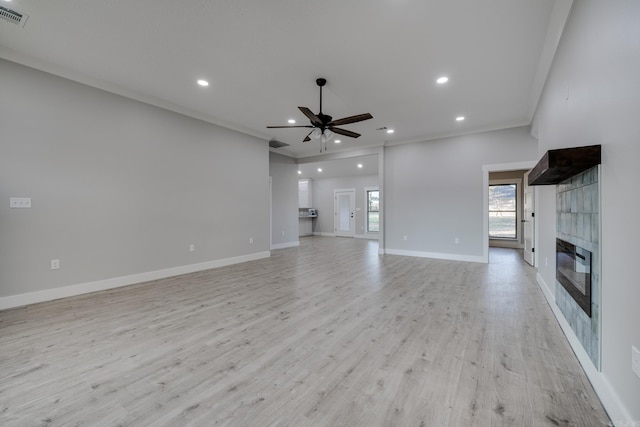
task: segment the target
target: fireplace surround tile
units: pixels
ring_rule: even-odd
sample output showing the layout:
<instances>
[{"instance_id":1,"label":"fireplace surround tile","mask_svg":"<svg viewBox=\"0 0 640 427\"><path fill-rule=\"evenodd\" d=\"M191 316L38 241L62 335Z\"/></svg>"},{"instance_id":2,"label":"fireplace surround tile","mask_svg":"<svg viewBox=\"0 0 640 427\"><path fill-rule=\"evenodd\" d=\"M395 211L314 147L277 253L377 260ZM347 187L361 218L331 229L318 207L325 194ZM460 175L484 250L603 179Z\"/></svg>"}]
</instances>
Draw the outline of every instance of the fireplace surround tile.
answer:
<instances>
[{"instance_id":1,"label":"fireplace surround tile","mask_svg":"<svg viewBox=\"0 0 640 427\"><path fill-rule=\"evenodd\" d=\"M560 283L556 281L556 303L565 318L594 364L596 368L600 369L600 346L601 340L600 313L600 261L601 257L599 245L600 227L600 214L599 166L596 166L556 185L556 231L557 237L570 243L582 247L592 253L591 286L592 305L590 318Z\"/></svg>"}]
</instances>

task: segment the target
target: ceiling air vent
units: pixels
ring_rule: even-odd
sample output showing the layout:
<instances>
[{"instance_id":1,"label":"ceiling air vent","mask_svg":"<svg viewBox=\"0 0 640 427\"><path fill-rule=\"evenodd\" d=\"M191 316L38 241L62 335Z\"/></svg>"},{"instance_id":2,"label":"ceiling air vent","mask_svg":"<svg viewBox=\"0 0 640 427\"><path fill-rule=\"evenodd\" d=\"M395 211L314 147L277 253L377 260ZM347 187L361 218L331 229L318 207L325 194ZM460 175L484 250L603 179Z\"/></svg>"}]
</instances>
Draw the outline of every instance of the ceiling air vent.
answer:
<instances>
[{"instance_id":1,"label":"ceiling air vent","mask_svg":"<svg viewBox=\"0 0 640 427\"><path fill-rule=\"evenodd\" d=\"M0 18L6 20L15 24L24 26L28 17L28 15L0 6Z\"/></svg>"},{"instance_id":2,"label":"ceiling air vent","mask_svg":"<svg viewBox=\"0 0 640 427\"><path fill-rule=\"evenodd\" d=\"M291 145L286 143L273 139L269 141L269 147L275 149Z\"/></svg>"}]
</instances>

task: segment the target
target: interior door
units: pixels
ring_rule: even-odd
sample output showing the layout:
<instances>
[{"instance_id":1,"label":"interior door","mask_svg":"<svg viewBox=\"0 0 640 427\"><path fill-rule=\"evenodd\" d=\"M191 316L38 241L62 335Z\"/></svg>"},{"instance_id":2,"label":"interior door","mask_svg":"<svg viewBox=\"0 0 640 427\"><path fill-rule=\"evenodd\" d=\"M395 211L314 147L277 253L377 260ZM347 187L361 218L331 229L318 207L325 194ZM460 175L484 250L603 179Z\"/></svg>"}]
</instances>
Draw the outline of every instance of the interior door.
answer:
<instances>
[{"instance_id":1,"label":"interior door","mask_svg":"<svg viewBox=\"0 0 640 427\"><path fill-rule=\"evenodd\" d=\"M528 182L529 172L524 174L523 190L524 200L524 213L522 221L523 223L524 251L524 260L531 265L535 267L534 244L534 229L535 225L534 216L535 203L534 194L534 187L529 187Z\"/></svg>"},{"instance_id":2,"label":"interior door","mask_svg":"<svg viewBox=\"0 0 640 427\"><path fill-rule=\"evenodd\" d=\"M355 189L349 189L347 190L334 190L334 213L335 217L334 224L335 235L339 237L355 237Z\"/></svg>"}]
</instances>

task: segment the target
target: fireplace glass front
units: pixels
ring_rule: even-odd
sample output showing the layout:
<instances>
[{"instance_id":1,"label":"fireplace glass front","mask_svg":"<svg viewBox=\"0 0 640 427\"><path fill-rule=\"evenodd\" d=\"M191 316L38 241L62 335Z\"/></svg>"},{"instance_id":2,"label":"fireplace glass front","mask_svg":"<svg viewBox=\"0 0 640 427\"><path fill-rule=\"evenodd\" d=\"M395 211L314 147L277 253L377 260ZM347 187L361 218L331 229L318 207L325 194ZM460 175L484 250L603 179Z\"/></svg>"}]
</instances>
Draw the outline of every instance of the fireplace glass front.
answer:
<instances>
[{"instance_id":1,"label":"fireplace glass front","mask_svg":"<svg viewBox=\"0 0 640 427\"><path fill-rule=\"evenodd\" d=\"M582 248L560 239L556 239L556 279L565 289L584 311L591 318L591 252Z\"/></svg>"}]
</instances>

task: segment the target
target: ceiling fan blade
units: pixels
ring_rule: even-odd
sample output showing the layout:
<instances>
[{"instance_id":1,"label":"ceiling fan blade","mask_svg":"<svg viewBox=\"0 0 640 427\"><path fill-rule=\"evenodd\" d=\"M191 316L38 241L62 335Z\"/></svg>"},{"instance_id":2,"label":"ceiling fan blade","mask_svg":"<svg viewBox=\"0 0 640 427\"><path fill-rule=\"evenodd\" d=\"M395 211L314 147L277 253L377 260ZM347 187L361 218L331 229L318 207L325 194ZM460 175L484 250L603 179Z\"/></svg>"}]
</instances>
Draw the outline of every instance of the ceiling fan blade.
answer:
<instances>
[{"instance_id":1,"label":"ceiling fan blade","mask_svg":"<svg viewBox=\"0 0 640 427\"><path fill-rule=\"evenodd\" d=\"M331 122L327 124L329 125L333 125L338 126L353 123L362 121L374 118L371 114L367 113L364 114L361 114L347 117L340 119L334 120Z\"/></svg>"},{"instance_id":2,"label":"ceiling fan blade","mask_svg":"<svg viewBox=\"0 0 640 427\"><path fill-rule=\"evenodd\" d=\"M357 138L361 136L362 135L348 130L343 129L331 127L330 129L335 133L354 138Z\"/></svg>"},{"instance_id":3,"label":"ceiling fan blade","mask_svg":"<svg viewBox=\"0 0 640 427\"><path fill-rule=\"evenodd\" d=\"M306 142L311 141L311 138L309 138L310 134L314 131L310 131L312 132L308 132L310 133L308 134L307 135L303 140L303 142Z\"/></svg>"},{"instance_id":4,"label":"ceiling fan blade","mask_svg":"<svg viewBox=\"0 0 640 427\"><path fill-rule=\"evenodd\" d=\"M266 128L314 128L314 126L308 125L290 125L286 126L266 126Z\"/></svg>"},{"instance_id":5,"label":"ceiling fan blade","mask_svg":"<svg viewBox=\"0 0 640 427\"><path fill-rule=\"evenodd\" d=\"M319 117L314 114L309 108L305 107L302 107L298 106L299 110L308 118L310 119L311 123L317 126L323 125L322 124L322 122Z\"/></svg>"}]
</instances>

